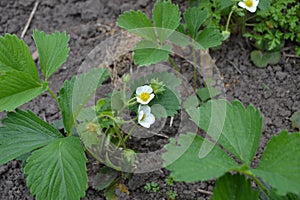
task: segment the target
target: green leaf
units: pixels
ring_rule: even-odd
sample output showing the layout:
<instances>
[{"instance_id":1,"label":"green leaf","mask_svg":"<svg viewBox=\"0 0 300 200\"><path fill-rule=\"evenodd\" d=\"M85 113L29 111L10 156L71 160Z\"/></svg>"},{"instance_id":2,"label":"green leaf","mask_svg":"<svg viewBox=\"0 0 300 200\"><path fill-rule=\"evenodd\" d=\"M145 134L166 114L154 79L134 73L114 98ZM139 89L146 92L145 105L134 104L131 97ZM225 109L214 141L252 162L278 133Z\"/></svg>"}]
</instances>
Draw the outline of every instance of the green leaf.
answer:
<instances>
[{"instance_id":1,"label":"green leaf","mask_svg":"<svg viewBox=\"0 0 300 200\"><path fill-rule=\"evenodd\" d=\"M206 88L201 88L199 89L197 94L198 94L199 97L203 102L213 98L221 93L221 91L213 87L204 87Z\"/></svg>"},{"instance_id":2,"label":"green leaf","mask_svg":"<svg viewBox=\"0 0 300 200\"><path fill-rule=\"evenodd\" d=\"M105 166L101 168L99 173L95 174L97 175L93 177L92 182L92 187L97 190L102 190L109 187L116 179L120 173L120 172L115 170L109 167Z\"/></svg>"},{"instance_id":3,"label":"green leaf","mask_svg":"<svg viewBox=\"0 0 300 200\"><path fill-rule=\"evenodd\" d=\"M47 90L47 86L45 86L41 83L35 80L30 74L20 71L8 71L1 75L0 73L0 112L5 111L3 110L9 111L13 110L16 108L33 99Z\"/></svg>"},{"instance_id":4,"label":"green leaf","mask_svg":"<svg viewBox=\"0 0 300 200\"><path fill-rule=\"evenodd\" d=\"M286 194L288 195L282 196L277 194L276 191L277 190L271 189L269 193L268 198L264 199L261 200L299 200L300 198L300 193L299 195L291 193Z\"/></svg>"},{"instance_id":5,"label":"green leaf","mask_svg":"<svg viewBox=\"0 0 300 200\"><path fill-rule=\"evenodd\" d=\"M196 39L198 31L200 27L206 19L207 19L208 15L207 11L201 9L197 7L193 7L188 9L187 9L184 14L184 19L187 25L187 27L192 38L195 39Z\"/></svg>"},{"instance_id":6,"label":"green leaf","mask_svg":"<svg viewBox=\"0 0 300 200\"><path fill-rule=\"evenodd\" d=\"M219 0L217 1L218 7L221 11L222 10L231 6L234 4L232 0Z\"/></svg>"},{"instance_id":7,"label":"green leaf","mask_svg":"<svg viewBox=\"0 0 300 200\"><path fill-rule=\"evenodd\" d=\"M16 110L16 112L9 112L7 118L2 120L3 127L0 127L0 165L1 165L24 154L44 146L62 136L59 131L50 125L39 118L33 113L29 111Z\"/></svg>"},{"instance_id":8,"label":"green leaf","mask_svg":"<svg viewBox=\"0 0 300 200\"><path fill-rule=\"evenodd\" d=\"M50 200L54 199L61 200L73 200L80 199L80 197L84 197L87 186L86 159L83 148L80 143L80 139L72 136L70 137L57 139L46 146L33 152L31 156L27 159L27 163L24 169L24 173L27 175L26 182L32 194L35 195L37 200Z\"/></svg>"},{"instance_id":9,"label":"green leaf","mask_svg":"<svg viewBox=\"0 0 300 200\"><path fill-rule=\"evenodd\" d=\"M160 46L155 43L152 42L147 40L143 40L138 43L137 43L135 48L133 57L134 59L134 63L138 65L145 66L158 63L162 61L167 61L169 57L169 53L170 53L172 48L170 45L166 45Z\"/></svg>"},{"instance_id":10,"label":"green leaf","mask_svg":"<svg viewBox=\"0 0 300 200\"><path fill-rule=\"evenodd\" d=\"M124 28L130 32L131 32L148 40L155 41L156 41L156 36L154 30L154 29L150 20L145 14L140 11L129 11L119 16L119 18L117 22L118 26Z\"/></svg>"},{"instance_id":11,"label":"green leaf","mask_svg":"<svg viewBox=\"0 0 300 200\"><path fill-rule=\"evenodd\" d=\"M152 16L158 37L161 43L164 43L166 40L179 25L180 23L180 14L179 10L178 5L172 4L169 0L167 1L158 1L155 5L153 9Z\"/></svg>"},{"instance_id":12,"label":"green leaf","mask_svg":"<svg viewBox=\"0 0 300 200\"><path fill-rule=\"evenodd\" d=\"M276 64L280 61L281 55L280 51L270 52L264 52L259 50L255 50L251 52L251 61L258 67L262 68L267 67L268 64Z\"/></svg>"},{"instance_id":13,"label":"green leaf","mask_svg":"<svg viewBox=\"0 0 300 200\"><path fill-rule=\"evenodd\" d=\"M292 123L292 127L294 128L298 128L300 131L300 112L295 112L290 119Z\"/></svg>"},{"instance_id":14,"label":"green leaf","mask_svg":"<svg viewBox=\"0 0 300 200\"><path fill-rule=\"evenodd\" d=\"M213 195L211 199L212 200L242 200L240 199L247 200L258 200L259 191L257 190L253 191L252 188L250 180L245 177L244 175L238 174L230 175L232 174L227 173L219 179L217 180L216 185L216 186L213 191Z\"/></svg>"},{"instance_id":15,"label":"green leaf","mask_svg":"<svg viewBox=\"0 0 300 200\"><path fill-rule=\"evenodd\" d=\"M259 9L263 11L267 10L271 5L271 0L260 0L258 6Z\"/></svg>"},{"instance_id":16,"label":"green leaf","mask_svg":"<svg viewBox=\"0 0 300 200\"><path fill-rule=\"evenodd\" d=\"M91 70L87 73L79 75L78 77L73 77L72 81L66 81L60 91L59 102L60 108L62 112L62 115L64 126L67 132L70 133L74 124L74 120L75 120L82 109L85 105L91 98L102 83L109 75L108 69L104 68L96 68Z\"/></svg>"},{"instance_id":17,"label":"green leaf","mask_svg":"<svg viewBox=\"0 0 300 200\"><path fill-rule=\"evenodd\" d=\"M188 182L209 180L214 178L218 178L227 172L239 166L238 164L218 146L192 133L187 134L181 134L177 142L173 138L170 143L165 146L166 152L162 156L164 160L164 165L167 169L171 171L171 176L177 181L184 181ZM203 158L199 158L199 152L201 151L203 143L210 143L214 146L212 150Z\"/></svg>"},{"instance_id":18,"label":"green leaf","mask_svg":"<svg viewBox=\"0 0 300 200\"><path fill-rule=\"evenodd\" d=\"M26 73L31 76L33 80L38 81L39 79L38 73L31 55L30 51L28 47L23 41L18 39L16 35L13 35L7 34L3 37L0 37L0 72L7 71L15 70L20 71Z\"/></svg>"},{"instance_id":19,"label":"green leaf","mask_svg":"<svg viewBox=\"0 0 300 200\"><path fill-rule=\"evenodd\" d=\"M218 29L210 28L205 28L205 29L201 31L196 40L198 43L199 47L196 48L202 49L206 49L214 47L221 45L223 40L223 36Z\"/></svg>"},{"instance_id":20,"label":"green leaf","mask_svg":"<svg viewBox=\"0 0 300 200\"><path fill-rule=\"evenodd\" d=\"M255 154L258 147L259 141L262 131L262 118L258 109L256 109L251 105L245 108L242 103L236 100L232 104L225 100L220 99L218 100L213 100L209 101L198 108L191 108L187 110L188 114L190 115L192 120L202 129L215 140L244 163L249 164L253 158Z\"/></svg>"},{"instance_id":21,"label":"green leaf","mask_svg":"<svg viewBox=\"0 0 300 200\"><path fill-rule=\"evenodd\" d=\"M283 195L289 193L300 193L300 133L296 133L290 134L286 131L282 131L278 136L274 136L270 141L267 146L264 152L261 160L257 168L252 170L255 175L260 177L262 180L276 189L278 194Z\"/></svg>"},{"instance_id":22,"label":"green leaf","mask_svg":"<svg viewBox=\"0 0 300 200\"><path fill-rule=\"evenodd\" d=\"M44 75L46 80L67 60L69 51L70 49L68 46L68 41L69 43L70 36L66 34L66 32L61 33L57 32L53 33L49 35L43 32L36 29L35 28L33 35L33 37L37 47L39 56L41 69Z\"/></svg>"},{"instance_id":23,"label":"green leaf","mask_svg":"<svg viewBox=\"0 0 300 200\"><path fill-rule=\"evenodd\" d=\"M65 81L62 87L59 92L59 97L58 101L60 109L62 113L62 115L64 127L67 133L71 133L74 123L73 108L72 99L73 101L73 93L74 83L76 79L74 78L70 80L72 81Z\"/></svg>"}]
</instances>

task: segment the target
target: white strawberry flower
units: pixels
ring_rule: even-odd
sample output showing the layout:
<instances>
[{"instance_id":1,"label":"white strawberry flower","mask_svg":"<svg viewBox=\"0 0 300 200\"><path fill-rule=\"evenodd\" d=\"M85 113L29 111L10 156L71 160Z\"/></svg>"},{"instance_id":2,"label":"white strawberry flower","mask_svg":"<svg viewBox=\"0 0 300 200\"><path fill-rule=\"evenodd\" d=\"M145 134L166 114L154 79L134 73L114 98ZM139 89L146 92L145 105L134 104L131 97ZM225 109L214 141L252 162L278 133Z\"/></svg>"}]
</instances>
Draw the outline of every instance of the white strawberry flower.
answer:
<instances>
[{"instance_id":1,"label":"white strawberry flower","mask_svg":"<svg viewBox=\"0 0 300 200\"><path fill-rule=\"evenodd\" d=\"M136 90L137 102L144 105L148 104L154 97L155 96L153 92L153 90L150 86L146 85L144 86L138 87Z\"/></svg>"},{"instance_id":2,"label":"white strawberry flower","mask_svg":"<svg viewBox=\"0 0 300 200\"><path fill-rule=\"evenodd\" d=\"M254 13L256 10L259 3L259 0L244 0L240 2L239 1L238 6L239 6L247 10L252 13Z\"/></svg>"},{"instance_id":3,"label":"white strawberry flower","mask_svg":"<svg viewBox=\"0 0 300 200\"><path fill-rule=\"evenodd\" d=\"M155 118L153 114L151 112L151 108L149 106L145 105L146 106L140 105L139 104L138 111L138 123L142 126L146 128L150 128L151 125L155 122Z\"/></svg>"}]
</instances>

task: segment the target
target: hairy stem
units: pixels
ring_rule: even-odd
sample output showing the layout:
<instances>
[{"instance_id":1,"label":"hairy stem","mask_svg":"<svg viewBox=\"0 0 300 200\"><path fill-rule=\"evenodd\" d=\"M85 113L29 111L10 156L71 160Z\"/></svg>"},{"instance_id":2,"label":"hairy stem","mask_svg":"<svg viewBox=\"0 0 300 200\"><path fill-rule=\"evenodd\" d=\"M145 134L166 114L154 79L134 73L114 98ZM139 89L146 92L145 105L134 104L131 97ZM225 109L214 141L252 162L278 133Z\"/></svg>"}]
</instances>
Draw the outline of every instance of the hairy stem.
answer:
<instances>
[{"instance_id":1,"label":"hairy stem","mask_svg":"<svg viewBox=\"0 0 300 200\"><path fill-rule=\"evenodd\" d=\"M57 102L58 102L58 98L56 94L48 87L48 91L55 100Z\"/></svg>"}]
</instances>

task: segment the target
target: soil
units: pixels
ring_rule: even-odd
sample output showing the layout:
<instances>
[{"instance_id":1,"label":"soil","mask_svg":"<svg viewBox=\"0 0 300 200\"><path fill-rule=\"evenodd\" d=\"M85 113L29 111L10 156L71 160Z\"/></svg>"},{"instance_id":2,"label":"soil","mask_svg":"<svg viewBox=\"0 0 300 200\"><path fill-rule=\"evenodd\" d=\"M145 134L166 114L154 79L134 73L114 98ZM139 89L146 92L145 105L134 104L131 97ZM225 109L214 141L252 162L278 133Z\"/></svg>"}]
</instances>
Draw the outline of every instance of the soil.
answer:
<instances>
[{"instance_id":1,"label":"soil","mask_svg":"<svg viewBox=\"0 0 300 200\"><path fill-rule=\"evenodd\" d=\"M234 36L221 47L210 52L215 61L223 79L226 89L226 96L228 100L239 99L246 105L253 104L260 109L264 117L263 133L256 161L261 157L263 150L270 138L284 129L293 130L289 119L293 113L300 110L300 59L283 56L279 64L260 69L255 67L250 60L250 53L253 48L244 39ZM65 31L71 36L70 43L71 49L68 60L50 79L49 85L57 92L64 81L77 74L78 69L89 52L98 44L105 39L115 34L120 30L115 23L118 15L129 9L140 9L149 14L153 6L154 2L150 0L137 0L135 4L129 0L45 0L40 3L24 39L29 46L32 53L36 50L31 35L35 28L50 33L56 31ZM149 173L133 174L132 179L119 181L128 188L129 195L117 188L116 193L119 199L167 199L167 187L164 180L168 177L169 172L163 169ZM20 36L35 2L34 0L0 0L0 34L11 33ZM6 200L33 199L27 187L22 171L22 164L18 161L12 161L0 167L0 199ZM209 182L185 183L176 182L172 189L178 193L177 199L209 199L211 195L202 191L212 191L214 187L214 180ZM48 92L21 107L25 109L30 109L46 121L51 122L60 118L58 108ZM143 151L151 151L156 148L160 148L168 141L164 137L155 137L149 140L145 140L140 144L136 144L133 139L129 144ZM105 199L103 192L88 188L85 199ZM97 172L100 165L91 158L87 165L90 178ZM145 192L144 185L150 182L157 182L160 187L159 192ZM163 129L165 134L169 134L176 130L176 127ZM0 117L4 117L6 113L0 113Z\"/></svg>"}]
</instances>

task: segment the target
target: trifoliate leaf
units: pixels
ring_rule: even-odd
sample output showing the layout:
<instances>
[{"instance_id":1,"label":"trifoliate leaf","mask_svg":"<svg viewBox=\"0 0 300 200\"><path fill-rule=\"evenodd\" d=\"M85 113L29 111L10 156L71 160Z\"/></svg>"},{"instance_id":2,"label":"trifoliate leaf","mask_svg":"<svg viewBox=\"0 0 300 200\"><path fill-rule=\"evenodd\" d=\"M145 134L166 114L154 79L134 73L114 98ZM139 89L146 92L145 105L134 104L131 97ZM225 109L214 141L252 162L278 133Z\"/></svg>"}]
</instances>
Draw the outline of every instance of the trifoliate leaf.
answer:
<instances>
[{"instance_id":1,"label":"trifoliate leaf","mask_svg":"<svg viewBox=\"0 0 300 200\"><path fill-rule=\"evenodd\" d=\"M38 73L30 52L30 51L28 47L23 41L18 39L16 35L13 35L7 34L3 37L0 37L0 72L3 71L8 71L15 70L20 71L26 73L31 76L33 80L38 81L39 79Z\"/></svg>"},{"instance_id":2,"label":"trifoliate leaf","mask_svg":"<svg viewBox=\"0 0 300 200\"><path fill-rule=\"evenodd\" d=\"M147 40L143 40L138 43L137 43L135 48L134 51L134 60L135 64L143 66L147 66L149 65L158 63L162 61L167 61L169 57L169 53L170 53L172 48L170 45L166 45L160 46L155 43L152 42Z\"/></svg>"},{"instance_id":3,"label":"trifoliate leaf","mask_svg":"<svg viewBox=\"0 0 300 200\"><path fill-rule=\"evenodd\" d=\"M180 14L179 10L178 5L172 4L170 0L166 1L159 1L154 5L152 16L158 37L161 43L164 43L176 28L179 26L180 22Z\"/></svg>"},{"instance_id":4,"label":"trifoliate leaf","mask_svg":"<svg viewBox=\"0 0 300 200\"><path fill-rule=\"evenodd\" d=\"M205 28L205 29L201 31L196 40L197 41L199 46L196 46L196 48L202 49L206 49L214 47L221 45L223 40L223 36L218 29L210 28Z\"/></svg>"},{"instance_id":5,"label":"trifoliate leaf","mask_svg":"<svg viewBox=\"0 0 300 200\"><path fill-rule=\"evenodd\" d=\"M277 194L284 195L290 192L298 194L300 193L300 133L293 133L289 135L287 131L283 131L277 136L272 137L270 141L266 147L259 165L256 169L252 169L253 173L258 176L266 183L277 189Z\"/></svg>"},{"instance_id":6,"label":"trifoliate leaf","mask_svg":"<svg viewBox=\"0 0 300 200\"><path fill-rule=\"evenodd\" d=\"M200 27L206 19L207 19L208 15L207 11L201 9L197 7L193 7L188 9L187 9L184 14L184 19L186 23L188 29L191 37L194 39L196 39L198 31Z\"/></svg>"},{"instance_id":7,"label":"trifoliate leaf","mask_svg":"<svg viewBox=\"0 0 300 200\"><path fill-rule=\"evenodd\" d=\"M32 194L35 195L37 200L50 200L54 199L61 200L73 200L80 199L80 197L84 197L87 186L86 159L83 148L80 143L80 138L72 136L70 137L57 139L46 146L33 152L31 156L27 159L27 163L24 169L24 173L27 175L26 182Z\"/></svg>"},{"instance_id":8,"label":"trifoliate leaf","mask_svg":"<svg viewBox=\"0 0 300 200\"><path fill-rule=\"evenodd\" d=\"M91 98L102 83L109 75L108 69L104 68L95 68L88 72L89 73L82 74L77 77L73 77L72 81L66 81L61 89L59 98L59 102L60 108L62 112L64 124L66 130L70 131L74 123L74 121L81 110L85 105Z\"/></svg>"},{"instance_id":9,"label":"trifoliate leaf","mask_svg":"<svg viewBox=\"0 0 300 200\"><path fill-rule=\"evenodd\" d=\"M250 164L250 163L254 156L258 147L259 141L262 131L262 118L258 109L256 109L251 105L245 108L242 103L236 100L232 104L225 100L220 99L218 100L211 100L204 104L198 108L191 108L187 110L188 113L193 121L209 135L220 144L228 150L234 155L246 164Z\"/></svg>"},{"instance_id":10,"label":"trifoliate leaf","mask_svg":"<svg viewBox=\"0 0 300 200\"><path fill-rule=\"evenodd\" d=\"M218 146L213 144L210 142L192 133L186 134L181 134L178 141L173 140L165 146L166 151L163 155L164 165L167 169L171 171L171 176L177 181L184 181L188 182L209 180L215 178L217 178L221 176L232 169L238 167L238 164ZM204 158L199 158L199 153L203 147L203 143L210 143L214 146L208 154Z\"/></svg>"},{"instance_id":11,"label":"trifoliate leaf","mask_svg":"<svg viewBox=\"0 0 300 200\"><path fill-rule=\"evenodd\" d=\"M128 11L121 15L120 16L117 22L117 23L120 27L124 28L128 31L133 33L145 39L153 41L156 41L156 36L154 30L154 29L150 20L146 15L140 11Z\"/></svg>"},{"instance_id":12,"label":"trifoliate leaf","mask_svg":"<svg viewBox=\"0 0 300 200\"><path fill-rule=\"evenodd\" d=\"M44 75L46 80L67 60L69 51L70 49L68 46L68 42L70 38L70 36L65 34L67 33L65 32L62 33L56 32L49 35L41 31L35 30L34 29L33 38L37 47L39 56L41 69Z\"/></svg>"},{"instance_id":13,"label":"trifoliate leaf","mask_svg":"<svg viewBox=\"0 0 300 200\"><path fill-rule=\"evenodd\" d=\"M29 74L25 72L19 71L8 71L1 75L0 73L0 112L5 111L3 110L9 111L13 110L19 106L20 106L36 97L41 94L47 90L47 86L44 86L42 82L37 81Z\"/></svg>"},{"instance_id":14,"label":"trifoliate leaf","mask_svg":"<svg viewBox=\"0 0 300 200\"><path fill-rule=\"evenodd\" d=\"M259 191L257 190L252 191L251 181L244 176L245 175L237 174L232 175L228 173L217 180L215 188L213 191L213 195L211 199L212 200L242 200L240 199L247 200L258 200Z\"/></svg>"},{"instance_id":15,"label":"trifoliate leaf","mask_svg":"<svg viewBox=\"0 0 300 200\"><path fill-rule=\"evenodd\" d=\"M16 110L16 112L9 112L7 118L2 120L3 127L0 127L0 165L1 165L26 153L30 152L34 150L42 147L62 136L59 131L50 125L39 118L33 113L29 111Z\"/></svg>"}]
</instances>

